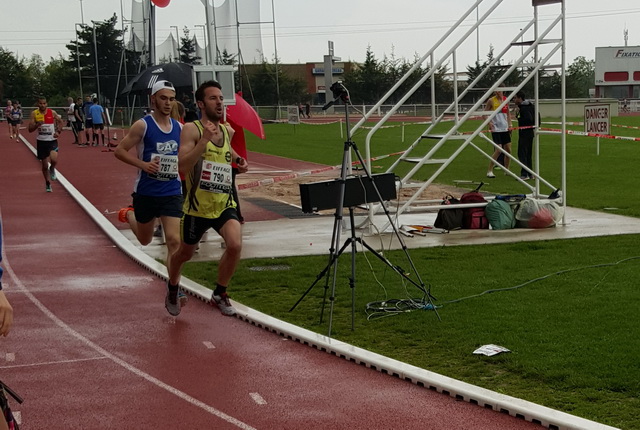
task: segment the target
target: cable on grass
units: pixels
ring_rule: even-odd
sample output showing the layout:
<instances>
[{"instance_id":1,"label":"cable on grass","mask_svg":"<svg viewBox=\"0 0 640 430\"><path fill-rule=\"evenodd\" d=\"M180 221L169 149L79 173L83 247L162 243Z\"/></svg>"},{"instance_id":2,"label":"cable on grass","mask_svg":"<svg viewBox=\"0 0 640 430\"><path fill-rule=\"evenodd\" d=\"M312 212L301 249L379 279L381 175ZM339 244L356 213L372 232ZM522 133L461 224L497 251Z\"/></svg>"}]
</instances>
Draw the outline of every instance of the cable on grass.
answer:
<instances>
[{"instance_id":1,"label":"cable on grass","mask_svg":"<svg viewBox=\"0 0 640 430\"><path fill-rule=\"evenodd\" d=\"M626 258L613 263L605 263L593 265L570 269L567 269L552 273L527 281L519 285L503 288L487 290L481 293L461 298L443 302L440 306L460 302L464 300L475 298L488 294L497 292L512 291L533 283L555 276L582 270L615 266L632 260L640 259L640 255L632 257ZM597 287L606 277L611 272L607 272L599 282L593 288Z\"/></svg>"}]
</instances>

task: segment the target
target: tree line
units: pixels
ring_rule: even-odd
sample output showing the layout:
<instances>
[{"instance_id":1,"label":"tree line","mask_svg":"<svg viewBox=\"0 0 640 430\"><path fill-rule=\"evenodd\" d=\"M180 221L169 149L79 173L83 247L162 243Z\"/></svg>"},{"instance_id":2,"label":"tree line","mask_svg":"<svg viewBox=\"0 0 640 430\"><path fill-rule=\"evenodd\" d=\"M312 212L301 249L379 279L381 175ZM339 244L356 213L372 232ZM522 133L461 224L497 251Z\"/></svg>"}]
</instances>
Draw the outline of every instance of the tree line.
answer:
<instances>
[{"instance_id":1,"label":"tree line","mask_svg":"<svg viewBox=\"0 0 640 430\"><path fill-rule=\"evenodd\" d=\"M38 54L28 58L20 58L0 46L0 99L18 99L26 106L32 105L39 95L46 95L51 105L64 106L68 98L98 93L97 75L100 80L101 101L126 106L126 98L120 94L127 81L145 67L145 61L140 52L124 42L124 31L116 28L118 21L115 14L110 18L94 25L81 25L76 28L76 38L65 45L68 52L66 58L61 55L46 62ZM277 59L267 60L248 69L238 64L236 56L224 51L219 56L219 63L237 65L236 88L243 91L246 99L257 105L295 104L313 99L314 94L308 94L306 82L298 77L290 76ZM375 104L418 60L417 56L413 60L399 59L392 55L378 59L368 47L364 62L345 71L342 80L350 92L354 104ZM587 98L594 83L595 61L578 56L567 68L567 98ZM406 102L413 104L431 104L431 78L437 87L435 103L450 103L453 99L454 91L452 79L447 79L448 65L442 65ZM541 98L560 98L561 74L556 70L541 74L539 89ZM201 64L202 59L196 55L195 41L185 26L180 42L180 61L190 64ZM428 66L418 67L388 101L394 104L429 71ZM493 59L493 50L491 46L485 60L466 67L469 83L489 66ZM487 88L493 84L506 65L497 62L476 86ZM522 80L529 70L517 69L505 82L505 86L513 86ZM533 96L533 79L523 88L528 95ZM468 94L469 102L479 94ZM459 92L464 88L465 82L459 82ZM164 63L168 59L158 59Z\"/></svg>"}]
</instances>

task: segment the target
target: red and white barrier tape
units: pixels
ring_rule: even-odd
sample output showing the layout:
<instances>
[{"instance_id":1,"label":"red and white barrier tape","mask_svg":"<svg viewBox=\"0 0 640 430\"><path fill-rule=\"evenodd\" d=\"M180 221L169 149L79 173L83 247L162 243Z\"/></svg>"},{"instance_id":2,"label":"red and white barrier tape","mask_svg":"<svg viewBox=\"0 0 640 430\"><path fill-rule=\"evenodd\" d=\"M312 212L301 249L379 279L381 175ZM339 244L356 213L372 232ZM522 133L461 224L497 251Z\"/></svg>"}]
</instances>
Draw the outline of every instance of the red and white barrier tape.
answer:
<instances>
[{"instance_id":1,"label":"red and white barrier tape","mask_svg":"<svg viewBox=\"0 0 640 430\"><path fill-rule=\"evenodd\" d=\"M634 137L618 136L595 133L571 130L567 130L566 133L571 135L575 135L591 137L597 137L609 139L620 140L636 141L640 141L640 138ZM558 129L544 128L540 129L546 131L559 132L563 131Z\"/></svg>"}]
</instances>

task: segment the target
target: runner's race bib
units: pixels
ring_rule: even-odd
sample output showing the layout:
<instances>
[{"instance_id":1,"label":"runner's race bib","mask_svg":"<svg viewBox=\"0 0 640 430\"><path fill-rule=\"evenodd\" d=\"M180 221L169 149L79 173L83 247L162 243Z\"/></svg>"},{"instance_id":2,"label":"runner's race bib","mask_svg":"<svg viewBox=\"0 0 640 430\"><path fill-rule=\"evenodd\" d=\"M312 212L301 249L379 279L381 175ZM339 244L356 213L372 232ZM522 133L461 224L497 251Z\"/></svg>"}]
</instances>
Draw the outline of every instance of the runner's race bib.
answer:
<instances>
[{"instance_id":1,"label":"runner's race bib","mask_svg":"<svg viewBox=\"0 0 640 430\"><path fill-rule=\"evenodd\" d=\"M53 124L41 124L39 127L39 133L38 133L40 137L52 136L54 135L55 125Z\"/></svg>"},{"instance_id":2,"label":"runner's race bib","mask_svg":"<svg viewBox=\"0 0 640 430\"><path fill-rule=\"evenodd\" d=\"M178 159L177 155L169 155L159 154L153 153L155 154L151 154L151 160L159 159L159 169L158 173L148 175L149 178L161 181L168 181L173 180L178 178Z\"/></svg>"},{"instance_id":3,"label":"runner's race bib","mask_svg":"<svg viewBox=\"0 0 640 430\"><path fill-rule=\"evenodd\" d=\"M232 188L232 169L230 165L205 161L202 164L202 170L199 183L199 188L204 191L216 193L230 193Z\"/></svg>"}]
</instances>

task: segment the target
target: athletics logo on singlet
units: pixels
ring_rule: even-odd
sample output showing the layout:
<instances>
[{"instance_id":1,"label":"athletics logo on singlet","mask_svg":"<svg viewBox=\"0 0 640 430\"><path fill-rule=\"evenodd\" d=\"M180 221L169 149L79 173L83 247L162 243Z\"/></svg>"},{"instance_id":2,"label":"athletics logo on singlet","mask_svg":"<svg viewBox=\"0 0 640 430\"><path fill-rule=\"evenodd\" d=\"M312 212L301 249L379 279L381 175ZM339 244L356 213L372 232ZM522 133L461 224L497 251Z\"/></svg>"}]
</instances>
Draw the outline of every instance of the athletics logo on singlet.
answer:
<instances>
[{"instance_id":1,"label":"athletics logo on singlet","mask_svg":"<svg viewBox=\"0 0 640 430\"><path fill-rule=\"evenodd\" d=\"M158 160L160 167L158 173L148 175L150 178L161 181L168 181L178 179L178 159L177 155L170 155L176 153L178 149L178 144L176 141L172 140L167 142L158 142L156 145L156 152L151 154L151 160L153 161Z\"/></svg>"}]
</instances>

